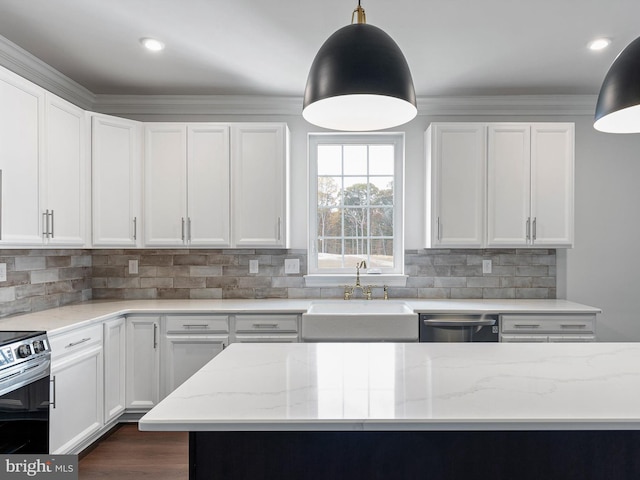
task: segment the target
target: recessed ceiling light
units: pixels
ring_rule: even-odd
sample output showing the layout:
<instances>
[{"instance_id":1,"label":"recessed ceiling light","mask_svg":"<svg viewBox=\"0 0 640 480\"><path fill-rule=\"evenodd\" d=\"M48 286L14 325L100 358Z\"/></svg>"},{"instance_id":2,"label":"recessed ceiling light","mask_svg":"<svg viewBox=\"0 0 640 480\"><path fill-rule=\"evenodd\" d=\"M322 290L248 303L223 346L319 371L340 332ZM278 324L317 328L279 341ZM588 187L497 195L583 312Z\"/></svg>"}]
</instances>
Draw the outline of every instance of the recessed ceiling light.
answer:
<instances>
[{"instance_id":1,"label":"recessed ceiling light","mask_svg":"<svg viewBox=\"0 0 640 480\"><path fill-rule=\"evenodd\" d=\"M602 50L608 47L611 43L611 39L607 38L598 38L588 43L588 48L593 51L597 51Z\"/></svg>"},{"instance_id":2,"label":"recessed ceiling light","mask_svg":"<svg viewBox=\"0 0 640 480\"><path fill-rule=\"evenodd\" d=\"M164 43L156 39L152 38L141 38L140 43L147 49L155 52L163 50L165 47Z\"/></svg>"}]
</instances>

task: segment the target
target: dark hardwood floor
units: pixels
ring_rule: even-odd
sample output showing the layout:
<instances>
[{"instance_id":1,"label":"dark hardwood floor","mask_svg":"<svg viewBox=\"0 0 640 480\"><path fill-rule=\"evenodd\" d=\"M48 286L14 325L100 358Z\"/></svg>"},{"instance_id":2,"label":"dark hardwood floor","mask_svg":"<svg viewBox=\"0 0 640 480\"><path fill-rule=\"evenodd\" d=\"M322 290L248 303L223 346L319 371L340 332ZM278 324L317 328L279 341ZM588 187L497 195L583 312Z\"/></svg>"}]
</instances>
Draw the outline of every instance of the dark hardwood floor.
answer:
<instances>
[{"instance_id":1,"label":"dark hardwood floor","mask_svg":"<svg viewBox=\"0 0 640 480\"><path fill-rule=\"evenodd\" d=\"M159 480L188 480L188 432L139 432L136 424L124 424L109 436L100 441L96 447L79 460L79 480L109 479L130 480L148 479Z\"/></svg>"}]
</instances>

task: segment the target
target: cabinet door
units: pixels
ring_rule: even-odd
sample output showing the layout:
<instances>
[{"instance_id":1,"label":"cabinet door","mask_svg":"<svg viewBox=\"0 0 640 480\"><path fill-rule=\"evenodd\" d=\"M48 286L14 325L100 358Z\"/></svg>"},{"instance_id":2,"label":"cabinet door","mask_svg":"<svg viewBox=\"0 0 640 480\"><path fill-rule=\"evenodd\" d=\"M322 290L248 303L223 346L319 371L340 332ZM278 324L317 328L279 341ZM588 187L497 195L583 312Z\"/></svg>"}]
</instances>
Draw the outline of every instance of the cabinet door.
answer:
<instances>
[{"instance_id":1,"label":"cabinet door","mask_svg":"<svg viewBox=\"0 0 640 480\"><path fill-rule=\"evenodd\" d=\"M144 203L145 219L145 246L183 246L186 240L187 218L187 181L186 156L187 152L186 139L186 124L166 124L161 123L145 125L144 183L145 187Z\"/></svg>"},{"instance_id":2,"label":"cabinet door","mask_svg":"<svg viewBox=\"0 0 640 480\"><path fill-rule=\"evenodd\" d=\"M127 323L126 356L127 360L126 369L126 405L128 409L147 410L156 405L159 399L159 316L129 316Z\"/></svg>"},{"instance_id":3,"label":"cabinet door","mask_svg":"<svg viewBox=\"0 0 640 480\"><path fill-rule=\"evenodd\" d=\"M53 362L51 372L53 388L50 412L50 452L59 454L68 453L77 453L76 447L84 440L101 428L103 423L103 370L102 347L98 346L84 350L78 354Z\"/></svg>"},{"instance_id":4,"label":"cabinet door","mask_svg":"<svg viewBox=\"0 0 640 480\"><path fill-rule=\"evenodd\" d=\"M139 245L141 223L140 214L141 190L141 143L142 131L140 122L96 114L92 118L92 211L92 242L94 246L111 246L134 247Z\"/></svg>"},{"instance_id":5,"label":"cabinet door","mask_svg":"<svg viewBox=\"0 0 640 480\"><path fill-rule=\"evenodd\" d=\"M104 327L104 422L105 424L116 418L124 411L126 399L125 395L126 389L126 364L125 360L126 350L126 325L124 316L116 319L105 322Z\"/></svg>"},{"instance_id":6,"label":"cabinet door","mask_svg":"<svg viewBox=\"0 0 640 480\"><path fill-rule=\"evenodd\" d=\"M232 145L232 208L233 244L237 247L286 247L286 200L288 151L287 144L287 127L283 124L244 124L231 127Z\"/></svg>"},{"instance_id":7,"label":"cabinet door","mask_svg":"<svg viewBox=\"0 0 640 480\"><path fill-rule=\"evenodd\" d=\"M86 146L85 142L86 122L85 111L53 95L46 93L46 129L44 185L45 190L44 195L45 201L43 207L51 213L47 241L49 245L84 246L86 237L86 207L89 203L86 193L86 187L89 183Z\"/></svg>"},{"instance_id":8,"label":"cabinet door","mask_svg":"<svg viewBox=\"0 0 640 480\"><path fill-rule=\"evenodd\" d=\"M29 245L42 245L42 238L40 208L40 171L44 109L44 90L0 67L0 144L0 244Z\"/></svg>"},{"instance_id":9,"label":"cabinet door","mask_svg":"<svg viewBox=\"0 0 640 480\"><path fill-rule=\"evenodd\" d=\"M428 247L482 247L484 243L486 164L486 127L481 124L434 124L427 131L426 137L427 169L427 185L431 185L431 190L427 192L427 203L430 204L427 237Z\"/></svg>"},{"instance_id":10,"label":"cabinet door","mask_svg":"<svg viewBox=\"0 0 640 480\"><path fill-rule=\"evenodd\" d=\"M165 338L163 383L163 392L165 397L178 387L224 349L229 343L228 336L182 335L167 335Z\"/></svg>"},{"instance_id":11,"label":"cabinet door","mask_svg":"<svg viewBox=\"0 0 640 480\"><path fill-rule=\"evenodd\" d=\"M488 246L503 247L513 246L514 247L527 245L531 226L530 215L530 126L519 124L493 124L488 127Z\"/></svg>"},{"instance_id":12,"label":"cabinet door","mask_svg":"<svg viewBox=\"0 0 640 480\"><path fill-rule=\"evenodd\" d=\"M226 247L230 246L230 227L229 220L230 198L229 169L230 158L229 135L229 126L219 125L203 124L188 126L187 139L188 197L187 207L188 211L188 240L191 245Z\"/></svg>"},{"instance_id":13,"label":"cabinet door","mask_svg":"<svg viewBox=\"0 0 640 480\"><path fill-rule=\"evenodd\" d=\"M531 189L532 245L537 246L569 247L573 245L574 191L574 125L565 123L532 124L531 137Z\"/></svg>"}]
</instances>

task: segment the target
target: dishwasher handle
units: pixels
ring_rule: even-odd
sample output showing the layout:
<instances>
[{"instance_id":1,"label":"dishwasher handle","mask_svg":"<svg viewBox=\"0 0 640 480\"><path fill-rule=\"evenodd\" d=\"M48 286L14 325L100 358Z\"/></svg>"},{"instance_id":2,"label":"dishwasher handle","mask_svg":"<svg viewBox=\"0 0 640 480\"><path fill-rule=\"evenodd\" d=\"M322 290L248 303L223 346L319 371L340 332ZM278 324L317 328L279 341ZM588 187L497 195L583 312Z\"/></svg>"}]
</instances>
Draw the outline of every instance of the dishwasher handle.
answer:
<instances>
[{"instance_id":1,"label":"dishwasher handle","mask_svg":"<svg viewBox=\"0 0 640 480\"><path fill-rule=\"evenodd\" d=\"M450 319L444 316L429 318L423 318L422 321L426 326L443 327L463 327L486 326L492 326L496 325L497 321L495 318L487 318L483 315L478 317L463 317L452 316Z\"/></svg>"}]
</instances>

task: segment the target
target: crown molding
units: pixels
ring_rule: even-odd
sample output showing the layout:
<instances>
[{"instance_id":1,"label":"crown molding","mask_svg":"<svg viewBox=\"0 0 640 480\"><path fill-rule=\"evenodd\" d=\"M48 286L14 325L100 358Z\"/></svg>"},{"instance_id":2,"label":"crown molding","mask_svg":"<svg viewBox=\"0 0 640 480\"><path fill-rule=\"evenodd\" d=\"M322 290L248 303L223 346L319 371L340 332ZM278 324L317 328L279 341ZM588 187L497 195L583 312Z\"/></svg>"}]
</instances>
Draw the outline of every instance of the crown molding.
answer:
<instances>
[{"instance_id":1,"label":"crown molding","mask_svg":"<svg viewBox=\"0 0 640 480\"><path fill-rule=\"evenodd\" d=\"M282 115L301 116L303 98L248 95L127 95L95 94L7 39L0 35L0 64L17 74L84 109L109 114L126 116L139 115L159 116L174 115ZM495 115L518 116L593 116L597 97L592 95L496 95L492 96L467 96L417 97L418 115L425 116L491 116Z\"/></svg>"},{"instance_id":2,"label":"crown molding","mask_svg":"<svg viewBox=\"0 0 640 480\"><path fill-rule=\"evenodd\" d=\"M434 97L421 97L417 98L418 108L418 115L462 115L467 116L474 115L549 116L585 115L594 116L597 95L498 95L493 96Z\"/></svg>"},{"instance_id":3,"label":"crown molding","mask_svg":"<svg viewBox=\"0 0 640 480\"><path fill-rule=\"evenodd\" d=\"M91 110L95 101L95 95L84 87L42 61L27 51L0 35L0 65L47 90L86 110Z\"/></svg>"},{"instance_id":4,"label":"crown molding","mask_svg":"<svg viewBox=\"0 0 640 480\"><path fill-rule=\"evenodd\" d=\"M242 95L101 95L96 95L94 110L102 113L116 115L167 115L171 114L218 115L301 115L303 101L302 97L274 97L270 96Z\"/></svg>"}]
</instances>

